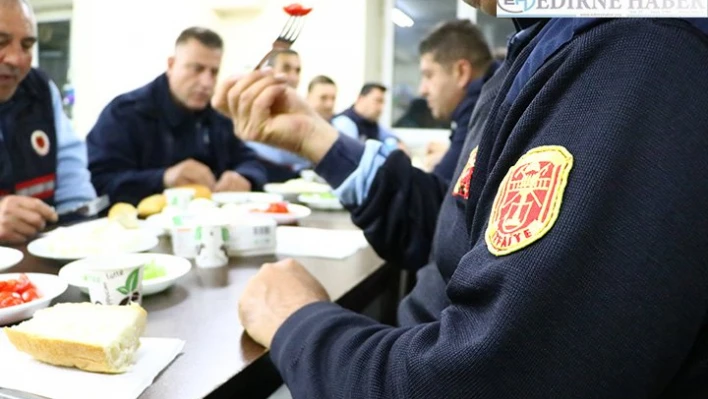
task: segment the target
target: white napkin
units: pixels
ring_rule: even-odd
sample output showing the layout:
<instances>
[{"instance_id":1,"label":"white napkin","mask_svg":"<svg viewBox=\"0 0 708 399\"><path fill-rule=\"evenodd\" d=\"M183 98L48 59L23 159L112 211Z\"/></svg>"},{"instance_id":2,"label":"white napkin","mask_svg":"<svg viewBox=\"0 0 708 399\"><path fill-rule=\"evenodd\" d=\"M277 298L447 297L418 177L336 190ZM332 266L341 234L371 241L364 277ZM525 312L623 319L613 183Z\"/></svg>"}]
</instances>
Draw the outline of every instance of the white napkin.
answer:
<instances>
[{"instance_id":1,"label":"white napkin","mask_svg":"<svg viewBox=\"0 0 708 399\"><path fill-rule=\"evenodd\" d=\"M357 230L335 230L298 227L282 226L277 228L276 232L277 242L276 253L281 255L324 258L339 259L343 259L354 254L360 249L366 247L368 244L362 232Z\"/></svg>"},{"instance_id":2,"label":"white napkin","mask_svg":"<svg viewBox=\"0 0 708 399\"><path fill-rule=\"evenodd\" d=\"M150 386L159 373L168 366L183 349L185 342L178 339L152 338L141 338L141 345L135 357L135 363L127 373L111 375L87 372L76 369L57 367L39 362L14 348L4 333L0 333L0 387L28 392L54 399L137 399L146 388Z\"/></svg>"}]
</instances>

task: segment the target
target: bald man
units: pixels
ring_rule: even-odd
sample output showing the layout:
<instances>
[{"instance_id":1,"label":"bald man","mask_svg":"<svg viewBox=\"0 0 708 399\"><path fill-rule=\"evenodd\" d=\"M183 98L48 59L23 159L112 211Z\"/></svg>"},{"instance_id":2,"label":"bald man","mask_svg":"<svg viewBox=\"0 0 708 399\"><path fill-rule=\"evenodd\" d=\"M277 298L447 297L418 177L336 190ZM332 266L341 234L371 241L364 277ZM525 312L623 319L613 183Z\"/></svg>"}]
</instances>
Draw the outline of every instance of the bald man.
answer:
<instances>
[{"instance_id":1,"label":"bald man","mask_svg":"<svg viewBox=\"0 0 708 399\"><path fill-rule=\"evenodd\" d=\"M44 73L32 68L33 48L36 42L36 20L29 4L21 0L0 0L0 243L19 243L28 241L44 228L47 222L55 222L58 216L53 207L70 209L94 198L95 194L86 165L86 147L76 136L67 117L63 112L62 101L58 88Z\"/></svg>"}]
</instances>

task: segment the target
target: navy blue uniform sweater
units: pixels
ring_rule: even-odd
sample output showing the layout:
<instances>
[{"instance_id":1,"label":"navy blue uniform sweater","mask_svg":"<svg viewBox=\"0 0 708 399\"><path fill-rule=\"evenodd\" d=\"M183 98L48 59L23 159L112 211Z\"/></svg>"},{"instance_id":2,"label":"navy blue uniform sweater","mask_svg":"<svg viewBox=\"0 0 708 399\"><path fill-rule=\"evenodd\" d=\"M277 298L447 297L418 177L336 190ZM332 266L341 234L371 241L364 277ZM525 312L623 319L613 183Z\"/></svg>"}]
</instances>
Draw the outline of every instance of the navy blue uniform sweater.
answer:
<instances>
[{"instance_id":1,"label":"navy blue uniform sweater","mask_svg":"<svg viewBox=\"0 0 708 399\"><path fill-rule=\"evenodd\" d=\"M553 20L520 35L512 42L499 91L482 132L467 201L446 191L435 244L436 262L445 286L427 296L445 297L449 304L428 320L394 329L325 302L308 305L291 316L276 333L270 354L295 398L604 398L704 398L708 396L708 163L708 39L693 26L681 20L624 20L601 21ZM574 159L556 223L541 239L504 257L491 254L484 237L496 195L507 172L530 150L545 145L564 146ZM400 152L394 152L379 171L363 207L379 208L379 220L358 221L366 230L386 229L391 234L377 236L400 252L408 250L396 233L418 237L405 231L430 226L423 219L438 219L438 207L425 207L441 196L438 182L412 170L409 162ZM320 167L346 166L347 157L325 157ZM331 153L343 153L346 140L340 139ZM396 226L387 225L391 213L399 213ZM464 152L456 175L466 160Z\"/></svg>"},{"instance_id":2,"label":"navy blue uniform sweater","mask_svg":"<svg viewBox=\"0 0 708 399\"><path fill-rule=\"evenodd\" d=\"M250 181L254 190L258 190L266 181L265 167L257 160L256 154L235 136L232 121L221 115L210 107L199 113L190 112L177 105L170 95L167 78L164 74L145 86L117 97L103 110L87 138L89 168L92 175L92 181L99 195L108 194L113 202L126 202L136 205L141 199L164 190L163 175L167 168L187 159L192 158L207 165L218 180L224 171L231 170L238 172Z\"/></svg>"}]
</instances>

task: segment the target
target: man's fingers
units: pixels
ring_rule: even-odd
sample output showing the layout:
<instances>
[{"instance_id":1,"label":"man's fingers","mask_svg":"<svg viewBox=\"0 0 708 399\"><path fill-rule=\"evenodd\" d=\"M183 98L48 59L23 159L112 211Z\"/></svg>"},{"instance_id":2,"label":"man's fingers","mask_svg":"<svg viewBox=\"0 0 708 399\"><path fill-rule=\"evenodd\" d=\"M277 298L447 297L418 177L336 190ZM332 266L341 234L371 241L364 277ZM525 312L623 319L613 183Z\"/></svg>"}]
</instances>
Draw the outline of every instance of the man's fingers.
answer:
<instances>
[{"instance_id":1,"label":"man's fingers","mask_svg":"<svg viewBox=\"0 0 708 399\"><path fill-rule=\"evenodd\" d=\"M228 94L231 89L240 79L244 77L244 74L235 74L228 77L217 85L211 102L212 103L212 107L226 116L230 118L229 109Z\"/></svg>"},{"instance_id":2,"label":"man's fingers","mask_svg":"<svg viewBox=\"0 0 708 399\"><path fill-rule=\"evenodd\" d=\"M249 126L248 131L243 133L245 137L252 139L257 138L260 131L265 128L264 123L271 117L273 105L284 96L287 90L287 85L281 83L281 84L270 85L263 90L254 101L250 111L250 120L254 122Z\"/></svg>"},{"instance_id":3,"label":"man's fingers","mask_svg":"<svg viewBox=\"0 0 708 399\"><path fill-rule=\"evenodd\" d=\"M239 107L241 94L249 88L253 84L267 75L272 75L272 72L259 70L243 76L235 82L228 91L225 96L222 93L222 97L226 97L228 103L229 115L232 117L236 116Z\"/></svg>"},{"instance_id":4,"label":"man's fingers","mask_svg":"<svg viewBox=\"0 0 708 399\"><path fill-rule=\"evenodd\" d=\"M12 230L13 231L8 231L1 234L0 235L0 241L5 243L14 244L21 244L26 242L28 238L24 236Z\"/></svg>"},{"instance_id":5,"label":"man's fingers","mask_svg":"<svg viewBox=\"0 0 708 399\"><path fill-rule=\"evenodd\" d=\"M42 201L34 198L29 201L22 206L29 210L37 213L40 217L44 219L43 222L49 220L47 221L55 222L58 220L58 216L55 210Z\"/></svg>"},{"instance_id":6,"label":"man's fingers","mask_svg":"<svg viewBox=\"0 0 708 399\"><path fill-rule=\"evenodd\" d=\"M262 124L263 119L258 119L258 115L263 115L263 113L256 115L252 113L253 108L256 104L255 102L268 87L280 84L281 81L272 75L268 75L263 78L254 82L248 88L241 92L238 102L238 107L236 115L239 122L240 129L245 131L242 133L249 137L253 135L252 129ZM270 116L270 111L269 107L266 117Z\"/></svg>"},{"instance_id":7,"label":"man's fingers","mask_svg":"<svg viewBox=\"0 0 708 399\"><path fill-rule=\"evenodd\" d=\"M23 220L17 219L13 219L10 227L11 231L19 236L23 242L29 238L34 236L42 229L39 229L34 225L27 222Z\"/></svg>"},{"instance_id":8,"label":"man's fingers","mask_svg":"<svg viewBox=\"0 0 708 399\"><path fill-rule=\"evenodd\" d=\"M27 232L30 234L34 234L38 231L42 230L46 225L46 220L43 215L32 209L18 207L8 216L11 220L13 226L18 225L24 224L30 226L32 230ZM23 231L23 235L24 234L27 230Z\"/></svg>"}]
</instances>

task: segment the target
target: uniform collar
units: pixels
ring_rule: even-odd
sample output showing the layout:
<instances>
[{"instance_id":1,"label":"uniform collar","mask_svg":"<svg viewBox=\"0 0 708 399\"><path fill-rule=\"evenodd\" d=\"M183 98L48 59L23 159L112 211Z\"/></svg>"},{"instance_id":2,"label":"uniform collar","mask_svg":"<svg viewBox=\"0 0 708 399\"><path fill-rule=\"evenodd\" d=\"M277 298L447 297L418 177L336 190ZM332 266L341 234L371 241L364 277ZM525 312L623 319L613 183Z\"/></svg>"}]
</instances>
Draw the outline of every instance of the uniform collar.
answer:
<instances>
[{"instance_id":1,"label":"uniform collar","mask_svg":"<svg viewBox=\"0 0 708 399\"><path fill-rule=\"evenodd\" d=\"M190 111L178 104L171 94L168 80L166 74L162 74L156 81L157 97L160 109L171 127L176 127L185 122L194 120L195 124L199 120L207 118L211 110L212 109L208 106L205 110L197 112Z\"/></svg>"}]
</instances>

